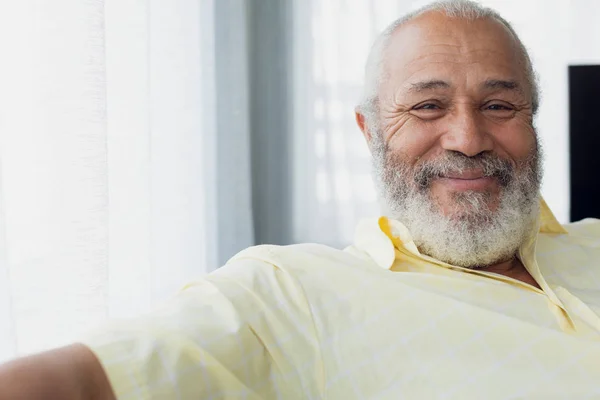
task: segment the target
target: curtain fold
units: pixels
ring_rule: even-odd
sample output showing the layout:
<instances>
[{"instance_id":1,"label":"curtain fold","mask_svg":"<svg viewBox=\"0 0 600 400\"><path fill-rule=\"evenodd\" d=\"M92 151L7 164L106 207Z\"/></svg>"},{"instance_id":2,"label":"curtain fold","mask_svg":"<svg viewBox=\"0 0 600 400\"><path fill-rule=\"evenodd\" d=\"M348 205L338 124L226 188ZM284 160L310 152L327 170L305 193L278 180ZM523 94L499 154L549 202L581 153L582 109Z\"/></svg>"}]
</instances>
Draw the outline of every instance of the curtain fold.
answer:
<instances>
[{"instance_id":1,"label":"curtain fold","mask_svg":"<svg viewBox=\"0 0 600 400\"><path fill-rule=\"evenodd\" d=\"M10 273L8 266L6 248L6 240L4 226L0 224L0 328L0 362L9 358L13 355L16 347L16 339L14 326L10 321L14 321L12 303L12 289L10 283ZM5 220L4 203L2 193L2 182L0 181L0 221ZM0 179L2 175L0 171Z\"/></svg>"},{"instance_id":2,"label":"curtain fold","mask_svg":"<svg viewBox=\"0 0 600 400\"><path fill-rule=\"evenodd\" d=\"M254 244L254 220L252 200L251 141L251 122L253 117L250 112L251 96L249 71L251 54L249 48L249 3L243 0L219 0L214 3L214 40L216 44L214 64L215 68L214 84L216 88L215 93L215 144L214 153L216 160L214 172L216 177L215 188L217 203L214 208L219 240L217 246L216 265L222 265L239 251Z\"/></svg>"},{"instance_id":3,"label":"curtain fold","mask_svg":"<svg viewBox=\"0 0 600 400\"><path fill-rule=\"evenodd\" d=\"M16 341L4 356L36 350L65 342L75 332L79 332L106 315L105 302L108 250L108 183L106 171L106 85L104 63L103 3L99 1L81 2L23 2L4 2L0 5L1 45L3 58L0 75L0 129L1 195L3 199L4 213L0 229L4 231L6 247L5 268L8 274L11 313L6 320L0 321L2 330L13 330Z\"/></svg>"},{"instance_id":4,"label":"curtain fold","mask_svg":"<svg viewBox=\"0 0 600 400\"><path fill-rule=\"evenodd\" d=\"M293 68L305 68L296 64L293 57L292 30L297 21L292 12L292 1L249 1L248 17L249 21L249 87L251 95L250 109L251 121L251 134L252 202L253 208L255 241L259 244L267 243L281 245L293 243L293 198L292 194L294 186L293 173L297 151L293 146L293 137L290 133L295 122L292 110L295 94L290 84ZM303 25L306 21L298 21Z\"/></svg>"},{"instance_id":5,"label":"curtain fold","mask_svg":"<svg viewBox=\"0 0 600 400\"><path fill-rule=\"evenodd\" d=\"M32 1L0 3L2 65L0 69L0 161L1 165L0 276L0 360L68 343L108 317L127 317L143 313L174 293L184 284L218 267L231 252L252 244L251 192L243 157L249 160L248 138L249 123L244 118L232 119L228 126L216 123L235 99L237 115L247 114L245 73L235 69L217 74L219 40L245 63L244 27L233 38L223 38L224 26L245 26L245 10L230 15L222 12L218 25L214 0ZM220 169L227 162L240 168L235 182ZM218 103L217 92L220 85L226 95Z\"/></svg>"}]
</instances>

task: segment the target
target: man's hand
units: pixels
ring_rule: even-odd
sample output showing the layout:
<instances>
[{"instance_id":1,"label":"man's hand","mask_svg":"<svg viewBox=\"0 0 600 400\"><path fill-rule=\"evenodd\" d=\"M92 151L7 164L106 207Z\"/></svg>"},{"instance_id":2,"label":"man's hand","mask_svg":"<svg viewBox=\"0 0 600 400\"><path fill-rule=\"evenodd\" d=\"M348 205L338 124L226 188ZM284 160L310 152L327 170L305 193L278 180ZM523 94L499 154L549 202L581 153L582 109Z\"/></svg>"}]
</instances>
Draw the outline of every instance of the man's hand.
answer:
<instances>
[{"instance_id":1,"label":"man's hand","mask_svg":"<svg viewBox=\"0 0 600 400\"><path fill-rule=\"evenodd\" d=\"M80 344L76 344L62 348L15 360L0 366L0 400L116 400L116 399L103 368L93 353L86 347Z\"/></svg>"}]
</instances>

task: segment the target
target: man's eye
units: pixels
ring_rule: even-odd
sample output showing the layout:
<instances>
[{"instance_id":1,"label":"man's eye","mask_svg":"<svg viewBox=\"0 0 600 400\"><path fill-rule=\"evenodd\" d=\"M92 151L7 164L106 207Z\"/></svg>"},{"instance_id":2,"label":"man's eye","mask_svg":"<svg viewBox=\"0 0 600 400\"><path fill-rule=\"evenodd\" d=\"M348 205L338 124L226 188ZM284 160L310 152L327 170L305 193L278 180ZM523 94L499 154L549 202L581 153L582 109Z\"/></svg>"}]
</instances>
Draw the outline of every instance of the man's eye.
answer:
<instances>
[{"instance_id":1,"label":"man's eye","mask_svg":"<svg viewBox=\"0 0 600 400\"><path fill-rule=\"evenodd\" d=\"M513 108L510 107L506 105L500 104L492 104L485 107L489 110L496 111L513 111Z\"/></svg>"},{"instance_id":2,"label":"man's eye","mask_svg":"<svg viewBox=\"0 0 600 400\"><path fill-rule=\"evenodd\" d=\"M432 103L427 103L415 107L416 110L436 110L441 108L437 105Z\"/></svg>"}]
</instances>

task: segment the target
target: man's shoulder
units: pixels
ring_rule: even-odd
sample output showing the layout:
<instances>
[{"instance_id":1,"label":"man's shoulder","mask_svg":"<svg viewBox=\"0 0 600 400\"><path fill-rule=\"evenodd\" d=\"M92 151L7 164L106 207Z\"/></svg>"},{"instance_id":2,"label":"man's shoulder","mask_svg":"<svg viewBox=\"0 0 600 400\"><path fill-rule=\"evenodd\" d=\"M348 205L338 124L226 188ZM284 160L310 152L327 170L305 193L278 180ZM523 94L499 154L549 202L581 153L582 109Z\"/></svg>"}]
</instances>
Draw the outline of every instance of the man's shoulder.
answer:
<instances>
[{"instance_id":1,"label":"man's shoulder","mask_svg":"<svg viewBox=\"0 0 600 400\"><path fill-rule=\"evenodd\" d=\"M565 224L563 226L567 231L571 235L578 236L583 235L591 237L595 237L600 239L600 219L594 218L588 218L578 221Z\"/></svg>"},{"instance_id":2,"label":"man's shoulder","mask_svg":"<svg viewBox=\"0 0 600 400\"><path fill-rule=\"evenodd\" d=\"M360 257L359 254L318 244L307 243L286 246L268 245L261 245L248 248L240 252L233 257L222 267L207 276L207 280L219 285L230 283L234 283L259 291L265 290L270 291L276 286L283 287L299 286L317 290L328 282L353 281L366 279L374 273L380 272L381 268L368 257Z\"/></svg>"},{"instance_id":3,"label":"man's shoulder","mask_svg":"<svg viewBox=\"0 0 600 400\"><path fill-rule=\"evenodd\" d=\"M582 220L561 225L567 233L550 234L541 234L538 241L538 249L547 252L555 253L565 251L568 253L575 254L578 248L585 253L594 257L598 261L600 256L599 252L593 250L600 250L600 220L593 218L587 218ZM589 253L590 249L593 252Z\"/></svg>"},{"instance_id":4,"label":"man's shoulder","mask_svg":"<svg viewBox=\"0 0 600 400\"><path fill-rule=\"evenodd\" d=\"M593 280L600 279L600 270L599 266L600 260L600 220L589 218L580 221L563 225L567 233L555 234L541 234L538 239L536 254L540 267L549 278L566 285L566 281L571 282L572 286L587 286L588 282L580 278L584 276L590 278L594 276Z\"/></svg>"},{"instance_id":5,"label":"man's shoulder","mask_svg":"<svg viewBox=\"0 0 600 400\"><path fill-rule=\"evenodd\" d=\"M361 252L353 250L352 247L342 250L324 245L313 243L305 243L284 246L272 245L262 245L250 247L238 253L227 262L226 266L236 263L252 260L271 265L271 266L288 271L292 271L309 270L317 268L321 269L340 268L353 268L371 267L372 261L369 257L361 256Z\"/></svg>"},{"instance_id":6,"label":"man's shoulder","mask_svg":"<svg viewBox=\"0 0 600 400\"><path fill-rule=\"evenodd\" d=\"M600 244L600 219L592 218L587 218L579 221L562 224L563 232L542 232L539 237L543 242L554 243L555 245L559 243L563 245L584 246L591 245L595 247Z\"/></svg>"},{"instance_id":7,"label":"man's shoulder","mask_svg":"<svg viewBox=\"0 0 600 400\"><path fill-rule=\"evenodd\" d=\"M373 261L358 257L346 251L319 244L299 244L285 246L263 245L247 248L233 257L223 266L207 276L206 280L230 298L245 299L244 295L240 296L236 294L241 287L244 292L266 299L264 303L275 303L292 299L322 297L325 289L330 295L338 289L345 287L340 282L361 282L380 269ZM332 282L338 282L337 289L332 286Z\"/></svg>"}]
</instances>

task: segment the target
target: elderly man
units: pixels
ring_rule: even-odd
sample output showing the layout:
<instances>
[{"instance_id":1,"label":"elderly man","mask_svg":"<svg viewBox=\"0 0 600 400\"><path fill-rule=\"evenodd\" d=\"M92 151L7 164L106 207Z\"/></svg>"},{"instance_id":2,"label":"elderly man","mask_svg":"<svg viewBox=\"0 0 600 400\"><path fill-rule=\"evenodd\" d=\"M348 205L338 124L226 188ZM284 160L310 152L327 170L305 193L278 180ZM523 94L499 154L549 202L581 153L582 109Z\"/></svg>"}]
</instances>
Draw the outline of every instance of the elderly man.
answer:
<instances>
[{"instance_id":1,"label":"elderly man","mask_svg":"<svg viewBox=\"0 0 600 400\"><path fill-rule=\"evenodd\" d=\"M508 398L576 398L600 396L600 222L589 220L561 227L540 197L540 150L533 122L538 105L538 91L529 55L508 23L494 12L467 1L446 1L429 6L395 22L378 38L369 57L364 102L357 108L356 119L371 149L379 188L387 207L384 217L359 225L354 245L343 251L317 245L263 246L244 250L218 271L189 285L165 308L139 320L114 324L80 344L9 363L0 373L0 398L122 399L279 398L283 399Z\"/></svg>"}]
</instances>

